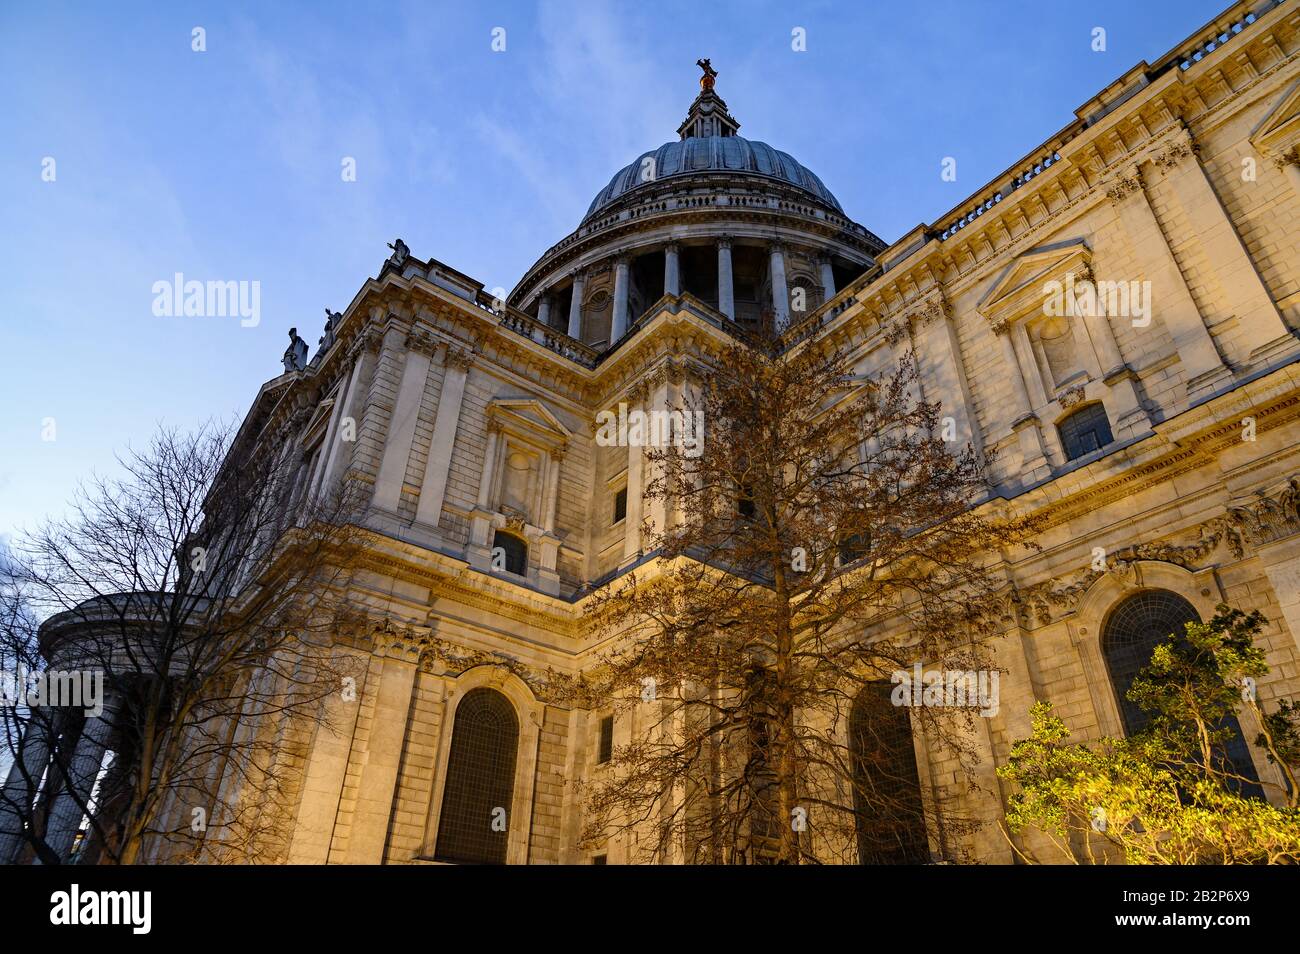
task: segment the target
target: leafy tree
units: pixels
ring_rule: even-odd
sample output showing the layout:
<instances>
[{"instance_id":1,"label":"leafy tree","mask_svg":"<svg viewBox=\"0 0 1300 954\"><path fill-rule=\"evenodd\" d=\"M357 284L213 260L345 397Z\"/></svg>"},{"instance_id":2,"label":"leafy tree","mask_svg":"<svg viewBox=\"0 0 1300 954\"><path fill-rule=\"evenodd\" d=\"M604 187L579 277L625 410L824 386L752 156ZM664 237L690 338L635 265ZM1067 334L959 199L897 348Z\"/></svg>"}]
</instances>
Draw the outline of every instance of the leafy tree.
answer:
<instances>
[{"instance_id":1,"label":"leafy tree","mask_svg":"<svg viewBox=\"0 0 1300 954\"><path fill-rule=\"evenodd\" d=\"M1146 729L1125 739L1104 738L1092 745L1069 742L1069 730L1046 702L1032 709L1032 736L1013 744L1008 764L997 771L1000 777L1020 787L1009 799L1006 821L1013 835L1030 828L1042 831L1066 860L1096 862L1118 855L1134 864L1300 863L1300 803L1297 792L1297 707L1284 700L1273 713L1265 712L1256 697L1255 682L1268 672L1263 652L1253 643L1266 619L1257 611L1246 614L1221 604L1209 623L1187 623L1185 634L1173 634L1154 650L1151 663L1137 675L1127 696L1152 716ZM1264 728L1257 740L1286 778L1285 807L1242 793L1243 778L1224 755L1232 731L1226 723L1244 705L1254 710Z\"/></svg>"}]
</instances>

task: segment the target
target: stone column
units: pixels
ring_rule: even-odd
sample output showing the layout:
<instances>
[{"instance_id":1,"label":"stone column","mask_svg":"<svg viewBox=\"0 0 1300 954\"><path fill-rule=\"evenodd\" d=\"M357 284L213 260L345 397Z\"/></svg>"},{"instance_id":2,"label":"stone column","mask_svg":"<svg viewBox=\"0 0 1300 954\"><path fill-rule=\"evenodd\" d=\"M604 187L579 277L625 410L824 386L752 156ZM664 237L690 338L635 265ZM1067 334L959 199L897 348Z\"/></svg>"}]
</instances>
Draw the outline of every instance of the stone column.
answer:
<instances>
[{"instance_id":1,"label":"stone column","mask_svg":"<svg viewBox=\"0 0 1300 954\"><path fill-rule=\"evenodd\" d=\"M343 414L343 408L346 392L351 387L355 366L347 372L347 379L339 390L331 411L322 443L320 456L310 477L309 492L309 499L315 499L320 493L328 463L334 444L339 421Z\"/></svg>"},{"instance_id":2,"label":"stone column","mask_svg":"<svg viewBox=\"0 0 1300 954\"><path fill-rule=\"evenodd\" d=\"M1103 400L1115 436L1121 438L1149 431L1150 419L1142 405L1136 389L1135 376L1123 360L1109 315L1099 313L1093 316L1077 319L1091 343L1101 374L1101 379L1109 389ZM1096 281L1089 268L1082 277L1090 282ZM1078 309L1079 315L1084 313L1082 309Z\"/></svg>"},{"instance_id":3,"label":"stone column","mask_svg":"<svg viewBox=\"0 0 1300 954\"><path fill-rule=\"evenodd\" d=\"M1158 307L1161 318L1171 336L1185 370L1187 390L1191 395L1231 379L1231 373L1225 366L1205 325L1148 199L1138 169L1134 166L1116 181L1108 194L1116 205L1122 225L1151 284L1153 308Z\"/></svg>"},{"instance_id":4,"label":"stone column","mask_svg":"<svg viewBox=\"0 0 1300 954\"><path fill-rule=\"evenodd\" d=\"M498 428L490 424L488 430L488 437L480 480L480 484L477 502L478 508L486 508L489 502L493 475L496 462L496 451L500 437L500 433Z\"/></svg>"},{"instance_id":5,"label":"stone column","mask_svg":"<svg viewBox=\"0 0 1300 954\"><path fill-rule=\"evenodd\" d=\"M395 513L398 508L419 414L435 344L434 340L422 331L413 330L406 338L407 355L401 376L397 399L389 425L375 487L373 504L376 508Z\"/></svg>"},{"instance_id":6,"label":"stone column","mask_svg":"<svg viewBox=\"0 0 1300 954\"><path fill-rule=\"evenodd\" d=\"M1274 160L1275 166L1281 170L1298 197L1300 197L1300 152L1293 150L1293 151Z\"/></svg>"},{"instance_id":7,"label":"stone column","mask_svg":"<svg viewBox=\"0 0 1300 954\"><path fill-rule=\"evenodd\" d=\"M942 295L937 295L914 316L915 351L925 391L936 397L940 405L940 416L953 418L957 449L968 442L979 452L982 448L982 436L973 416L973 407L958 337L950 315L948 304Z\"/></svg>"},{"instance_id":8,"label":"stone column","mask_svg":"<svg viewBox=\"0 0 1300 954\"><path fill-rule=\"evenodd\" d=\"M1027 390L1031 411L1045 406L1049 401L1024 321L1012 322L1010 335L1014 352L1017 357L1017 366L1021 374L1022 381Z\"/></svg>"},{"instance_id":9,"label":"stone column","mask_svg":"<svg viewBox=\"0 0 1300 954\"><path fill-rule=\"evenodd\" d=\"M290 864L327 864L361 701L365 692L369 657L360 651L340 648L334 651L336 662L353 663L355 685L342 686L322 701L325 719L317 726L304 773L303 791L295 818L288 858Z\"/></svg>"},{"instance_id":10,"label":"stone column","mask_svg":"<svg viewBox=\"0 0 1300 954\"><path fill-rule=\"evenodd\" d=\"M585 274L576 271L573 276L572 289L572 297L569 314L568 325L568 336L581 341L582 327L582 305L585 282Z\"/></svg>"},{"instance_id":11,"label":"stone column","mask_svg":"<svg viewBox=\"0 0 1300 954\"><path fill-rule=\"evenodd\" d=\"M372 333L363 333L352 346L351 356L353 371L341 400L342 410L326 451L326 458L319 487L319 492L330 493L336 485L351 454L343 445L355 442L359 432L368 382L373 374L378 357L379 337ZM350 442L342 439L343 422L348 418L352 420L352 438Z\"/></svg>"},{"instance_id":12,"label":"stone column","mask_svg":"<svg viewBox=\"0 0 1300 954\"><path fill-rule=\"evenodd\" d=\"M558 502L561 465L564 454L564 449L556 449L549 454L548 481L544 514L543 529L548 532L554 531Z\"/></svg>"},{"instance_id":13,"label":"stone column","mask_svg":"<svg viewBox=\"0 0 1300 954\"><path fill-rule=\"evenodd\" d=\"M550 322L551 300L549 295L544 294L539 301L538 316L538 321L544 325L549 326Z\"/></svg>"},{"instance_id":14,"label":"stone column","mask_svg":"<svg viewBox=\"0 0 1300 954\"><path fill-rule=\"evenodd\" d=\"M4 783L3 796L0 800L0 865L13 863L24 845L23 826L26 811L15 808L13 803L21 803L27 811L31 809L49 756L48 727L34 714L17 741L13 755L14 759Z\"/></svg>"},{"instance_id":15,"label":"stone column","mask_svg":"<svg viewBox=\"0 0 1300 954\"><path fill-rule=\"evenodd\" d=\"M468 373L473 361L472 353L448 345L443 352L444 376L428 456L415 518L416 522L437 528L440 519Z\"/></svg>"},{"instance_id":16,"label":"stone column","mask_svg":"<svg viewBox=\"0 0 1300 954\"><path fill-rule=\"evenodd\" d=\"M666 367L652 385L649 397L649 406L652 412L658 410L666 413L671 410L671 398L672 392ZM667 526L669 502L661 497L648 502L648 517L655 535L662 536ZM645 467L645 481L647 485L653 480L662 475L665 469L663 465L655 465L647 463ZM664 451L668 450L669 434L665 433L656 437L663 436L665 443L657 449Z\"/></svg>"},{"instance_id":17,"label":"stone column","mask_svg":"<svg viewBox=\"0 0 1300 954\"><path fill-rule=\"evenodd\" d=\"M355 807L353 811L345 862L351 864L382 864L417 669L417 651L406 644L398 642L377 650L384 656L378 684L374 693L375 701Z\"/></svg>"},{"instance_id":18,"label":"stone column","mask_svg":"<svg viewBox=\"0 0 1300 954\"><path fill-rule=\"evenodd\" d=\"M486 571L490 568L495 515L488 510L497 472L500 468L501 459L507 451L502 449L506 439L502 434L498 423L490 419L487 426L487 444L485 449L476 504L470 515L469 522L470 538L466 546L466 558L474 568Z\"/></svg>"},{"instance_id":19,"label":"stone column","mask_svg":"<svg viewBox=\"0 0 1300 954\"><path fill-rule=\"evenodd\" d=\"M627 497L626 517L624 523L624 544L623 565L631 564L639 557L641 550L640 530L643 511L643 497L644 449L628 440ZM644 402L644 392L634 390L628 394L628 416Z\"/></svg>"},{"instance_id":20,"label":"stone column","mask_svg":"<svg viewBox=\"0 0 1300 954\"><path fill-rule=\"evenodd\" d=\"M1004 364L1012 390L1011 415L1010 426L1032 413L1029 397L1014 346L1011 339L1010 323L1003 323L992 328L1002 347Z\"/></svg>"},{"instance_id":21,"label":"stone column","mask_svg":"<svg viewBox=\"0 0 1300 954\"><path fill-rule=\"evenodd\" d=\"M702 441L708 437L701 421L694 416L700 413L692 384L679 365L670 367L669 401L672 409L681 410L684 431L683 439L693 444L698 436ZM669 492L664 514L665 528L671 530L682 526L685 519L683 494L685 489L683 485L673 484L668 487ZM688 472L678 474L678 479L683 482L689 479ZM683 454L687 448L683 447L678 450Z\"/></svg>"},{"instance_id":22,"label":"stone column","mask_svg":"<svg viewBox=\"0 0 1300 954\"><path fill-rule=\"evenodd\" d=\"M675 243L669 243L665 248L664 293L675 297L681 295L679 260L679 246Z\"/></svg>"},{"instance_id":23,"label":"stone column","mask_svg":"<svg viewBox=\"0 0 1300 954\"><path fill-rule=\"evenodd\" d=\"M833 269L831 261L829 257L823 257L819 259L819 265L823 295L823 302L828 301L833 298L836 292Z\"/></svg>"},{"instance_id":24,"label":"stone column","mask_svg":"<svg viewBox=\"0 0 1300 954\"><path fill-rule=\"evenodd\" d=\"M770 272L776 329L778 333L782 332L789 326L789 297L784 265L783 248L778 244L773 244L769 247L770 257Z\"/></svg>"},{"instance_id":25,"label":"stone column","mask_svg":"<svg viewBox=\"0 0 1300 954\"><path fill-rule=\"evenodd\" d=\"M1164 169L1176 195L1188 217L1192 232L1204 249L1222 286L1230 292L1234 310L1240 320L1242 345L1251 349L1249 360L1272 357L1274 353L1293 341L1241 238L1213 188L1196 154L1196 145L1187 131L1183 130L1175 141L1157 160Z\"/></svg>"},{"instance_id":26,"label":"stone column","mask_svg":"<svg viewBox=\"0 0 1300 954\"><path fill-rule=\"evenodd\" d=\"M542 533L538 538L539 569L538 584L543 591L554 594L559 594L560 580L557 568L560 539L554 532L558 505L561 465L566 449L562 447L551 451L545 463L544 497L542 504Z\"/></svg>"},{"instance_id":27,"label":"stone column","mask_svg":"<svg viewBox=\"0 0 1300 954\"><path fill-rule=\"evenodd\" d=\"M611 345L621 339L627 333L629 314L629 259L625 256L620 256L615 262L614 296L610 340Z\"/></svg>"},{"instance_id":28,"label":"stone column","mask_svg":"<svg viewBox=\"0 0 1300 954\"><path fill-rule=\"evenodd\" d=\"M1092 345L1103 379L1125 368L1125 366L1111 322L1111 316L1102 313L1078 319L1078 323L1083 326ZM1080 274L1080 280L1095 283L1095 278L1090 268ZM1076 306L1076 314L1085 315L1085 310ZM1100 307L1101 301L1098 296L1097 300Z\"/></svg>"},{"instance_id":29,"label":"stone column","mask_svg":"<svg viewBox=\"0 0 1300 954\"><path fill-rule=\"evenodd\" d=\"M732 240L728 237L721 237L717 243L717 276L719 311L729 319L735 321L735 309L731 251L732 247Z\"/></svg>"},{"instance_id":30,"label":"stone column","mask_svg":"<svg viewBox=\"0 0 1300 954\"><path fill-rule=\"evenodd\" d=\"M1268 543L1256 543L1255 550L1275 595L1280 609L1298 649L1300 649L1300 533Z\"/></svg>"},{"instance_id":31,"label":"stone column","mask_svg":"<svg viewBox=\"0 0 1300 954\"><path fill-rule=\"evenodd\" d=\"M1011 384L1012 392L1010 429L1018 435L1022 456L1021 475L1026 481L1038 473L1045 477L1047 470L1047 464L1037 417L1033 412L1021 367L1012 338L1011 324L1005 322L992 328L1002 343L1004 364Z\"/></svg>"},{"instance_id":32,"label":"stone column","mask_svg":"<svg viewBox=\"0 0 1300 954\"><path fill-rule=\"evenodd\" d=\"M101 716L86 718L72 754L64 787L55 798L47 824L45 840L50 849L64 862L69 858L84 815L83 805L90 797L99 772L112 729L110 718L113 710L106 699Z\"/></svg>"}]
</instances>

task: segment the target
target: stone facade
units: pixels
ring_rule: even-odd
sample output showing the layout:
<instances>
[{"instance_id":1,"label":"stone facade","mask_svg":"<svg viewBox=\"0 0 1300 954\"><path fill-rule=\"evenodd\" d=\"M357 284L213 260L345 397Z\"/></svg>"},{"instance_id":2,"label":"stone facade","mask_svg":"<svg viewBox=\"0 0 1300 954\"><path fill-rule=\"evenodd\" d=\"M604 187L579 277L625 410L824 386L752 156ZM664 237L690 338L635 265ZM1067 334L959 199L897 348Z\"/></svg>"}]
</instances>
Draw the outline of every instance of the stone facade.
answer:
<instances>
[{"instance_id":1,"label":"stone facade","mask_svg":"<svg viewBox=\"0 0 1300 954\"><path fill-rule=\"evenodd\" d=\"M508 863L581 863L582 780L596 774L601 714L572 707L555 688L593 663L596 654L582 623L586 594L644 558L638 528L645 469L638 450L596 446L592 421L601 409L666 402L728 339L729 321L770 322L793 339L827 335L848 350L865 373L916 349L925 398L940 402L960 436L991 456L987 507L1039 513L1041 551L1003 564L1008 593L1002 631L987 635L1003 671L1000 710L974 727L982 764L972 785L954 759L920 735L914 741L922 789L989 821L1000 814L994 768L1029 730L1028 707L1049 699L1080 739L1124 732L1100 642L1110 611L1129 594L1158 588L1184 596L1205 619L1219 600L1265 612L1269 675L1258 687L1263 702L1300 694L1300 189L1300 10L1294 2L1239 2L1162 62L1139 65L1076 111L1076 121L933 225L921 225L889 247L846 217L820 182L746 169L706 168L606 189L578 230L546 253L504 303L444 264L398 249L343 312L329 350L264 386L249 416L273 425L315 408L292 437L303 487L318 492L349 480L369 489L365 523L375 536L354 599L371 620L348 641L370 660L357 697L308 743L287 862L416 863L434 860L457 707L473 690L490 687L510 700L519 724L506 854ZM953 844L930 831L932 856L1011 862L1011 849L991 824ZM1116 290L1094 313L1044 314L1043 291L1053 281ZM738 129L707 78L684 129L709 118L723 140ZM1080 445L1066 422L1087 407L1104 411L1106 438ZM527 555L516 573L491 561L499 531L523 541ZM619 839L602 850L609 863L637 861L634 847ZM789 307L793 283L813 293L805 314ZM356 421L356 442L339 440L343 418ZM636 729L619 719L615 744ZM1261 779L1275 771L1253 751ZM626 489L626 517L613 519Z\"/></svg>"}]
</instances>

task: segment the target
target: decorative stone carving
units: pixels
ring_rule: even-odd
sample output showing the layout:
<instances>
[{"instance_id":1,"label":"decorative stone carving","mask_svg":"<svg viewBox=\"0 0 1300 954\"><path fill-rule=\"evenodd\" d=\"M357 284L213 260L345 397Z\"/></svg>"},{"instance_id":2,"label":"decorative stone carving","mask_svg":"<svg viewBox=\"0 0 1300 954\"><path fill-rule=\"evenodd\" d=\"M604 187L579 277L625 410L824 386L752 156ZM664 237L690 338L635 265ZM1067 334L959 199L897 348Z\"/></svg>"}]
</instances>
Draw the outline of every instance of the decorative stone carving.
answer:
<instances>
[{"instance_id":1,"label":"decorative stone carving","mask_svg":"<svg viewBox=\"0 0 1300 954\"><path fill-rule=\"evenodd\" d=\"M1135 169L1117 175L1107 192L1109 198L1117 202L1121 201L1131 194L1140 190L1142 186L1140 178Z\"/></svg>"},{"instance_id":2,"label":"decorative stone carving","mask_svg":"<svg viewBox=\"0 0 1300 954\"><path fill-rule=\"evenodd\" d=\"M1260 546L1300 532L1300 480L1292 477L1276 495L1269 496L1261 492L1257 501L1249 505L1230 508L1227 513L1195 528L1196 536L1186 542L1164 541L1136 544L1107 555L1105 572L1090 568L1065 580L1053 578L1017 592L1016 600L1022 625L1030 629L1048 625L1073 612L1080 598L1104 572L1116 574L1131 585L1136 584L1135 565L1141 561L1167 562L1192 570L1203 568L1202 564L1218 547L1225 546L1234 559L1243 559L1249 546Z\"/></svg>"},{"instance_id":3,"label":"decorative stone carving","mask_svg":"<svg viewBox=\"0 0 1300 954\"><path fill-rule=\"evenodd\" d=\"M1059 402L1064 409L1070 409L1083 402L1085 395L1085 387L1082 385L1077 385L1064 391L1059 397Z\"/></svg>"},{"instance_id":4,"label":"decorative stone carving","mask_svg":"<svg viewBox=\"0 0 1300 954\"><path fill-rule=\"evenodd\" d=\"M445 364L449 367L458 369L466 372L474 365L475 357L473 352L467 349L454 347L449 345L446 349L444 359Z\"/></svg>"},{"instance_id":5,"label":"decorative stone carving","mask_svg":"<svg viewBox=\"0 0 1300 954\"><path fill-rule=\"evenodd\" d=\"M337 623L338 632L351 638L359 648L364 648L376 655L404 658L415 663L429 648L431 633L429 626L413 625L386 616L382 619L374 619L361 610L345 610L340 613Z\"/></svg>"},{"instance_id":6,"label":"decorative stone carving","mask_svg":"<svg viewBox=\"0 0 1300 954\"><path fill-rule=\"evenodd\" d=\"M909 310L907 318L919 328L923 328L937 320L948 320L951 316L951 308L941 289L936 288L924 296Z\"/></svg>"},{"instance_id":7,"label":"decorative stone carving","mask_svg":"<svg viewBox=\"0 0 1300 954\"><path fill-rule=\"evenodd\" d=\"M424 328L414 327L408 334L405 340L406 347L410 350L419 352L432 357L437 350L438 340Z\"/></svg>"},{"instance_id":8,"label":"decorative stone carving","mask_svg":"<svg viewBox=\"0 0 1300 954\"><path fill-rule=\"evenodd\" d=\"M1293 477L1275 497L1269 497L1262 491L1258 492L1258 501L1248 506L1230 508L1224 520L1251 544L1257 546L1273 542L1300 531L1300 480Z\"/></svg>"},{"instance_id":9,"label":"decorative stone carving","mask_svg":"<svg viewBox=\"0 0 1300 954\"><path fill-rule=\"evenodd\" d=\"M409 258L410 252L409 248L402 239L398 238L387 246L393 250L393 253L387 261L396 268L401 268Z\"/></svg>"},{"instance_id":10,"label":"decorative stone carving","mask_svg":"<svg viewBox=\"0 0 1300 954\"><path fill-rule=\"evenodd\" d=\"M322 335L318 341L318 353L322 354L332 346L336 339L336 330L342 319L341 313L332 311L325 307L326 321Z\"/></svg>"},{"instance_id":11,"label":"decorative stone carving","mask_svg":"<svg viewBox=\"0 0 1300 954\"><path fill-rule=\"evenodd\" d=\"M545 670L524 664L516 658L505 653L466 648L432 635L427 640L420 662L421 671L432 674L443 674L454 677L479 666L491 666L510 672L522 680L540 701L555 703L573 700L581 683L549 667Z\"/></svg>"},{"instance_id":12,"label":"decorative stone carving","mask_svg":"<svg viewBox=\"0 0 1300 954\"><path fill-rule=\"evenodd\" d=\"M524 531L524 528L528 521L527 514L513 507L503 504L499 506L499 511L505 519L504 524L505 528L515 533L522 535Z\"/></svg>"},{"instance_id":13,"label":"decorative stone carving","mask_svg":"<svg viewBox=\"0 0 1300 954\"><path fill-rule=\"evenodd\" d=\"M1185 158L1192 155L1194 151L1194 145L1189 135L1185 133L1173 142L1161 153L1154 159L1155 163L1167 169L1171 169Z\"/></svg>"},{"instance_id":14,"label":"decorative stone carving","mask_svg":"<svg viewBox=\"0 0 1300 954\"><path fill-rule=\"evenodd\" d=\"M354 361L365 351L377 352L382 342L382 334L373 326L367 326L352 339L348 352L349 362Z\"/></svg>"},{"instance_id":15,"label":"decorative stone carving","mask_svg":"<svg viewBox=\"0 0 1300 954\"><path fill-rule=\"evenodd\" d=\"M297 333L296 328L291 328L289 332L290 344L284 353L282 360L285 372L303 370L306 366L307 361L308 345Z\"/></svg>"}]
</instances>

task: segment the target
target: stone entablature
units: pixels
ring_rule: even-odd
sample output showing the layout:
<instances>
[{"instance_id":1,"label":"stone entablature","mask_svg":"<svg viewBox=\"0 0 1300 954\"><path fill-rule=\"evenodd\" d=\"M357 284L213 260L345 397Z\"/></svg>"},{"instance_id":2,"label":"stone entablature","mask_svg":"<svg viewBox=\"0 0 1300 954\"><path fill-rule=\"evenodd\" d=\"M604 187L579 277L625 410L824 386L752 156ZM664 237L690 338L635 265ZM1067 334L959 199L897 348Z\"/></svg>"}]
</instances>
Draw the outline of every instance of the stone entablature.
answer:
<instances>
[{"instance_id":1,"label":"stone entablature","mask_svg":"<svg viewBox=\"0 0 1300 954\"><path fill-rule=\"evenodd\" d=\"M1274 671L1260 693L1294 695L1300 671L1300 454L1300 363L1293 362L1300 247L1259 221L1300 221L1300 185L1294 160L1300 121L1300 18L1293 3L1236 3L1216 24L1260 13L1218 50L1195 38L1158 67L1140 66L1079 111L1078 121L932 227L922 226L883 252L830 239L831 213L793 192L718 205L731 186L692 196L690 176L620 198L552 250L516 291L538 314L490 298L477 283L396 243L393 256L330 326L334 342L304 367L267 382L240 437L302 453L304 493L350 478L371 489L367 551L355 592L361 622L339 638L369 666L357 708L339 713L343 736L313 746L292 860L428 861L457 701L477 686L499 687L517 709L523 734L514 813L531 817L527 837L512 833L511 860L579 861L580 781L594 772L598 718L580 694L599 650L582 617L589 591L646 558L637 527L645 462L637 449L595 446L592 422L599 409L662 406L691 385L736 336L725 293L706 301L681 283L686 250L733 280L748 245L766 277L812 280L834 289L804 322L790 321L788 347L827 342L850 352L860 372L886 368L906 351L916 352L925 399L941 401L963 441L996 456L984 508L1039 517L1041 551L996 555L1007 581L1005 606L983 633L1005 674L1002 713L973 727L972 748L987 763L981 793L957 783L957 757L915 738L923 788L948 788L973 818L996 815L994 767L1028 730L1026 712L1035 699L1052 699L1083 739L1123 730L1100 650L1105 617L1124 595L1160 587L1184 596L1204 616L1221 599L1264 609L1273 621L1265 642ZM1145 327L1078 316L1049 322L1039 306L1044 283L1122 277L1162 282L1161 301ZM1073 412L1102 404L1115 440L1094 453L1067 460L1057 425ZM498 573L485 558L495 531L512 531L530 544L526 574ZM635 252L649 243L662 252L663 293L634 307ZM818 260L819 245L881 263L839 289ZM599 350L582 341L583 304L598 297L622 329ZM533 295L540 282L561 273L581 287L577 311ZM1009 861L1009 850L994 830L968 840L983 859ZM348 410L360 423L356 446L331 453ZM628 515L613 522L610 503L626 489ZM1249 158L1260 160L1254 183L1237 175ZM609 861L629 860L631 847L613 844Z\"/></svg>"}]
</instances>

